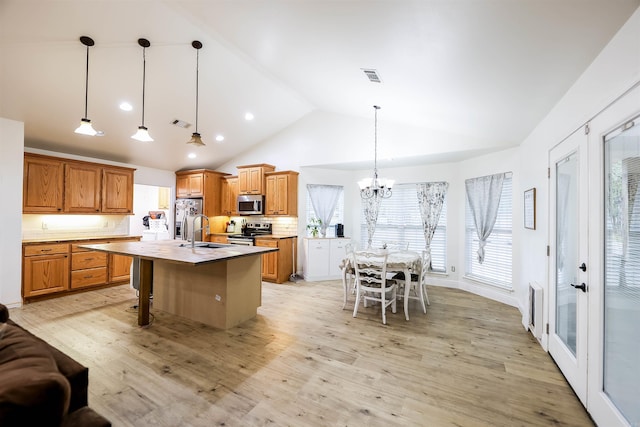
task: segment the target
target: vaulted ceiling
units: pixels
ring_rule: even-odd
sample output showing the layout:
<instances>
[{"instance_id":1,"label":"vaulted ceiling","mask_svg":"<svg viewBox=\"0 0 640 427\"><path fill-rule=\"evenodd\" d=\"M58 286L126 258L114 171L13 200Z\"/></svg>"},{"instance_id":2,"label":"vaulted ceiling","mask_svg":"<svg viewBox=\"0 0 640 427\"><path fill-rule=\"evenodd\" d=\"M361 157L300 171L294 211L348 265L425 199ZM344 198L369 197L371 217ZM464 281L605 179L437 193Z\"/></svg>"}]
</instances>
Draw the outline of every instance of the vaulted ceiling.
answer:
<instances>
[{"instance_id":1,"label":"vaulted ceiling","mask_svg":"<svg viewBox=\"0 0 640 427\"><path fill-rule=\"evenodd\" d=\"M187 153L197 152L197 165L215 168L311 114L331 112L354 120L371 119L373 104L384 105L384 121L411 129L428 129L511 147L520 143L568 89L638 7L640 0L332 0L203 0L199 1L149 0L0 0L0 116L24 122L26 146L177 171L193 164ZM84 114L86 49L78 39L85 34L96 41L90 52L87 117L104 136L90 137L73 133ZM130 138L142 120L142 49L136 41L142 37L151 41L146 53L145 123L155 141L143 144ZM195 128L196 52L191 46L192 40L201 40L198 129L207 145L198 149L186 144ZM376 69L382 82L372 84L361 69ZM134 106L131 112L118 109L123 100ZM187 129L172 124L176 119L192 124ZM244 120L247 112L254 114L254 121ZM215 136L224 135L224 141L216 142Z\"/></svg>"}]
</instances>

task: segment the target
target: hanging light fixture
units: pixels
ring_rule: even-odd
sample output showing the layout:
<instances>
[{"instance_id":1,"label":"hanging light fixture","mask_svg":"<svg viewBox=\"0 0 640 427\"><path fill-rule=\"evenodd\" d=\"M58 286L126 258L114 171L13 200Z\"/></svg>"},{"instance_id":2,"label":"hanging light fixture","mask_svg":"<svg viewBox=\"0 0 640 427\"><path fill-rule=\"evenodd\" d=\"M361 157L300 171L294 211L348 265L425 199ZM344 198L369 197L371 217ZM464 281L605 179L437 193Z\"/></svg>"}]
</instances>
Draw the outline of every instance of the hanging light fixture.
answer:
<instances>
[{"instance_id":1,"label":"hanging light fixture","mask_svg":"<svg viewBox=\"0 0 640 427\"><path fill-rule=\"evenodd\" d=\"M147 129L144 125L145 94L146 72L146 48L150 46L150 43L147 39L142 38L138 39L138 43L143 49L143 74L142 97L142 124L138 128L137 132L130 137L142 142L149 142L153 140L149 134Z\"/></svg>"},{"instance_id":2,"label":"hanging light fixture","mask_svg":"<svg viewBox=\"0 0 640 427\"><path fill-rule=\"evenodd\" d=\"M198 132L198 111L199 75L199 51L203 46L201 42L196 40L192 42L192 47L196 49L196 106L195 108L196 112L195 127L195 131L192 135L191 139L186 143L192 145L199 146L203 146L207 145L202 142L201 136Z\"/></svg>"},{"instance_id":3,"label":"hanging light fixture","mask_svg":"<svg viewBox=\"0 0 640 427\"><path fill-rule=\"evenodd\" d=\"M85 105L84 116L81 120L80 126L76 130L75 128L75 133L92 136L95 136L98 132L92 128L91 120L87 118L88 94L88 83L89 61L89 47L94 45L94 40L87 36L81 36L80 39L81 43L86 46L86 67L85 90Z\"/></svg>"},{"instance_id":4,"label":"hanging light fixture","mask_svg":"<svg viewBox=\"0 0 640 427\"><path fill-rule=\"evenodd\" d=\"M374 163L373 178L366 178L359 181L358 184L360 188L361 199L380 198L389 198L392 194L391 190L395 180L379 178L377 168L377 113L380 108L379 106L374 105L375 113L374 138Z\"/></svg>"}]
</instances>

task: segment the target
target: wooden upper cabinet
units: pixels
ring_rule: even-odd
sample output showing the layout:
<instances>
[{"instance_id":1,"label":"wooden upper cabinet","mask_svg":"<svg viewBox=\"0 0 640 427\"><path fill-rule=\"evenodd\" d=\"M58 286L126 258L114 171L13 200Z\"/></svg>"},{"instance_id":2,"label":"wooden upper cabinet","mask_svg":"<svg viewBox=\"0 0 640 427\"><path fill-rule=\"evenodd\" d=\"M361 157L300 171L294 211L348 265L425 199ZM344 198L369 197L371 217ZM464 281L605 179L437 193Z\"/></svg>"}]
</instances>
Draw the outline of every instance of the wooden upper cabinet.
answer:
<instances>
[{"instance_id":1,"label":"wooden upper cabinet","mask_svg":"<svg viewBox=\"0 0 640 427\"><path fill-rule=\"evenodd\" d=\"M65 163L64 211L68 213L99 213L101 210L101 195L102 167L94 164L80 163Z\"/></svg>"},{"instance_id":2,"label":"wooden upper cabinet","mask_svg":"<svg viewBox=\"0 0 640 427\"><path fill-rule=\"evenodd\" d=\"M222 215L226 215L229 216L233 215L237 215L238 182L238 176L227 176L222 179L221 196L221 209Z\"/></svg>"},{"instance_id":3,"label":"wooden upper cabinet","mask_svg":"<svg viewBox=\"0 0 640 427\"><path fill-rule=\"evenodd\" d=\"M181 198L204 197L204 171L199 170L197 171L186 171L176 172L176 197Z\"/></svg>"},{"instance_id":4,"label":"wooden upper cabinet","mask_svg":"<svg viewBox=\"0 0 640 427\"><path fill-rule=\"evenodd\" d=\"M30 154L25 154L24 159L23 182L23 213L58 213L62 211L63 203L64 161L52 158Z\"/></svg>"},{"instance_id":5,"label":"wooden upper cabinet","mask_svg":"<svg viewBox=\"0 0 640 427\"><path fill-rule=\"evenodd\" d=\"M111 214L133 214L133 197L134 173L135 169L53 157L29 153L25 153L24 158L23 191L23 213L47 213L96 214L102 213Z\"/></svg>"},{"instance_id":6,"label":"wooden upper cabinet","mask_svg":"<svg viewBox=\"0 0 640 427\"><path fill-rule=\"evenodd\" d=\"M265 195L265 173L270 172L275 170L275 166L267 164L258 164L254 165L238 166L238 188L239 194L250 194Z\"/></svg>"},{"instance_id":7,"label":"wooden upper cabinet","mask_svg":"<svg viewBox=\"0 0 640 427\"><path fill-rule=\"evenodd\" d=\"M101 211L104 213L110 213L133 214L133 169L112 167L105 167L102 171L102 207Z\"/></svg>"},{"instance_id":8,"label":"wooden upper cabinet","mask_svg":"<svg viewBox=\"0 0 640 427\"><path fill-rule=\"evenodd\" d=\"M265 215L280 215L297 216L298 209L297 205L298 189L298 172L290 171L266 172L266 179Z\"/></svg>"}]
</instances>

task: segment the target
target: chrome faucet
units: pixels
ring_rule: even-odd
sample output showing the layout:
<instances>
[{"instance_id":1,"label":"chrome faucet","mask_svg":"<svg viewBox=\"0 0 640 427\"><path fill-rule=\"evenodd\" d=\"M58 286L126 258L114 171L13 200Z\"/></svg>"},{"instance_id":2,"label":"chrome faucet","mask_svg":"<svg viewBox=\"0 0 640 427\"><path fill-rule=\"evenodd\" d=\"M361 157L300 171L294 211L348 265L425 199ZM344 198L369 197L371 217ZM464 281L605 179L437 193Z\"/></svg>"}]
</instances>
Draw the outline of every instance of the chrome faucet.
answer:
<instances>
[{"instance_id":1,"label":"chrome faucet","mask_svg":"<svg viewBox=\"0 0 640 427\"><path fill-rule=\"evenodd\" d=\"M209 233L209 219L206 215L202 214L197 214L199 215L194 216L192 224L192 237L191 241L192 245L192 249L195 248L195 237L196 231L206 230L207 233ZM201 218L201 224L200 228L196 229L195 227L195 223L198 218ZM204 228L203 224L205 218L207 221L207 226L205 227Z\"/></svg>"}]
</instances>

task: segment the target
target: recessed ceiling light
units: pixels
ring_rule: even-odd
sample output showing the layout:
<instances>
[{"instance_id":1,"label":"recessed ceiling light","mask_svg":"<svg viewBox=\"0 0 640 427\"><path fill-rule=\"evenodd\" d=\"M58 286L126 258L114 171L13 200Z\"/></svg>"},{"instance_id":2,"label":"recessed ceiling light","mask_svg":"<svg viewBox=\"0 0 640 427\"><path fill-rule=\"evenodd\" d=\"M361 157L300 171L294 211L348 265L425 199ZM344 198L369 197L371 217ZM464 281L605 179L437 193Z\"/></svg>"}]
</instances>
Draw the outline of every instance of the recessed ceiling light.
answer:
<instances>
[{"instance_id":1,"label":"recessed ceiling light","mask_svg":"<svg viewBox=\"0 0 640 427\"><path fill-rule=\"evenodd\" d=\"M120 109L124 111L131 111L133 108L131 104L127 102L122 102L119 106Z\"/></svg>"},{"instance_id":2,"label":"recessed ceiling light","mask_svg":"<svg viewBox=\"0 0 640 427\"><path fill-rule=\"evenodd\" d=\"M197 157L195 153L189 153L188 156L188 158L193 159Z\"/></svg>"},{"instance_id":3,"label":"recessed ceiling light","mask_svg":"<svg viewBox=\"0 0 640 427\"><path fill-rule=\"evenodd\" d=\"M217 136L216 134L215 140L219 142L225 141L223 140L225 139L223 135L219 134Z\"/></svg>"},{"instance_id":4,"label":"recessed ceiling light","mask_svg":"<svg viewBox=\"0 0 640 427\"><path fill-rule=\"evenodd\" d=\"M254 115L252 113L248 112L245 115L245 120L250 121L254 119Z\"/></svg>"}]
</instances>

